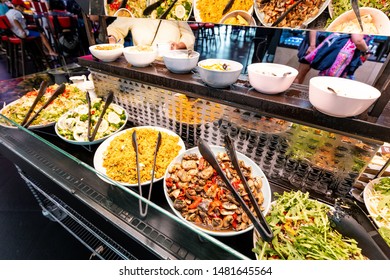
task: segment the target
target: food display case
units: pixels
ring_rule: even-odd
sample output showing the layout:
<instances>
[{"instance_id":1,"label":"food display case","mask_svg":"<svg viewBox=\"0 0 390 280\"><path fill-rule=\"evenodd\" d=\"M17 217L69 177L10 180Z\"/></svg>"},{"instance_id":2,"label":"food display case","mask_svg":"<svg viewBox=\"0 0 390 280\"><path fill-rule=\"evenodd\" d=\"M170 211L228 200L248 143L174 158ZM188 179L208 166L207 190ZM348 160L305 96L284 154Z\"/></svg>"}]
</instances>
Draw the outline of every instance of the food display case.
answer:
<instances>
[{"instance_id":1,"label":"food display case","mask_svg":"<svg viewBox=\"0 0 390 280\"><path fill-rule=\"evenodd\" d=\"M390 117L388 80L390 69L388 61L381 63L382 67L374 86L381 90L383 96L366 114L348 118L339 118L328 116L316 110L308 100L309 86L294 84L285 92L275 95L261 94L250 86L247 75L242 74L234 84L227 88L218 89L205 85L196 69L183 75L171 73L160 60L146 67L130 67L123 56L112 62L102 62L90 55L79 58L78 64L88 69L94 84L94 91L98 98L106 99L109 92L114 94L113 103L123 108L127 114L126 128L149 126L164 128L177 134L184 142L186 150L195 147L201 138L211 145L223 146L226 134L233 140L237 151L249 158L260 167L269 182L272 194L293 191L309 192L311 198L332 206L338 205L342 201L347 210L370 235L386 257L390 257L390 249L377 231L377 225L369 218L365 205L354 198L352 190L364 191L357 183L384 142L390 142ZM94 157L99 145L75 145L58 137L53 126L27 129L1 115L2 124L0 128L0 152L12 160L45 213L70 232L101 259L255 259L254 246L254 235L252 230L233 236L216 236L210 235L180 218L172 210L166 198L163 179L154 183L152 196L150 200L140 195L139 189L119 183L95 168ZM146 216L140 215L139 202L149 204L149 210Z\"/></svg>"}]
</instances>

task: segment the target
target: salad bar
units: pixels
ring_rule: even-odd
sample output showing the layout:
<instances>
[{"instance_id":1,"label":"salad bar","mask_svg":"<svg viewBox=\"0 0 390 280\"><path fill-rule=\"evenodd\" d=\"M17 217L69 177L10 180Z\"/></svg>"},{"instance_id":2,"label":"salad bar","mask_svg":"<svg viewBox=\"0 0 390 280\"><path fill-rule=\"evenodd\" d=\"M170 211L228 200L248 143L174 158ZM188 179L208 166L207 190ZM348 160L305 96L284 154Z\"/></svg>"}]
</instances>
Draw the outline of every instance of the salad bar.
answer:
<instances>
[{"instance_id":1,"label":"salad bar","mask_svg":"<svg viewBox=\"0 0 390 280\"><path fill-rule=\"evenodd\" d=\"M383 144L390 141L390 124L385 111L377 120L368 121L358 116L335 116L313 107L309 86L292 84L297 72L276 64L263 68L255 64L250 68L251 78L242 74L243 65L237 61L221 59L198 61L199 53L188 51L163 55L162 60L156 60L158 50L102 44L91 46L92 55L79 58L80 66L88 68L90 81L94 84L93 95L78 84L52 84L46 88L46 81L37 89L37 80L34 86L18 87L18 92L4 100L4 107L0 112L0 152L13 161L39 204L52 218L69 231L101 259L247 259L358 260L390 258L389 226L390 198L388 176L373 180L362 190L357 183ZM293 27L318 23L317 18L326 13L334 1L314 1L309 8L306 1L216 1L212 7L204 1L169 1L106 0L104 6L106 15L144 17L188 20L192 14L200 21L210 15L216 23L222 15L243 5L250 14L255 13L263 26L279 21L282 26ZM321 82L323 96L352 98L335 87ZM198 65L180 70L165 66L165 58L184 63L195 60ZM287 81L284 87L270 90L254 84L260 77L268 80L267 85L281 85L280 80ZM296 20L295 6L305 15L301 23ZM266 14L276 6L280 9L277 15ZM364 201L356 199L354 191L361 191ZM152 52L153 58L145 63L146 52ZM292 11L287 19L286 10ZM137 60L131 60L135 52Z\"/></svg>"},{"instance_id":2,"label":"salad bar","mask_svg":"<svg viewBox=\"0 0 390 280\"><path fill-rule=\"evenodd\" d=\"M56 133L71 127L80 132L88 130L82 121L89 117L85 93L80 95L83 104L59 115L51 126L26 129L18 125L19 120L3 115L0 130L2 136L1 151L13 159L32 183L34 194L68 209L52 197L61 197L62 201L84 215L111 236L116 236L118 229L123 235L117 245L105 244L111 248L120 245L122 249L132 251L133 242L143 244L139 258L158 258L191 259L255 259L371 259L387 258L389 249L381 236L375 229L380 227L367 216L373 209L352 201L342 207L346 215L353 217L366 232L372 232L369 241L377 245L370 250L361 245L367 237L347 234L332 227L329 211L337 207L338 199L348 200L355 182L380 146L380 142L367 139L359 139L277 118L249 108L200 95L182 93L105 72L105 66L120 67L121 61L100 64L85 58L79 61L89 66L98 99L91 99L90 112L98 116L109 91L114 95L113 102L102 119L108 123L102 127L114 125L115 129L107 135L90 142L84 138L73 143L74 132L64 133L69 139ZM275 235L271 243L265 242L253 228L239 201L230 194L211 167L206 165L197 147L200 140L210 144L215 157L221 161L221 167L250 207L247 195L226 156L224 141L226 134L232 139L242 168L269 226ZM155 180L152 185L153 192L149 201L142 194L150 183L150 167L158 131L162 134L161 146L157 155ZM137 184L134 149L131 139L136 131L140 172L146 176ZM136 206L142 202L150 206L147 216L142 217ZM162 67L155 63L143 69L131 70L127 68L122 70L128 73L142 72L152 67ZM194 75L164 72L165 80L178 74L182 77ZM179 140L178 150L171 149L175 145L168 142ZM338 249L328 248L329 239ZM326 236L326 242L312 236ZM207 251L198 250L207 243ZM291 208L299 200L299 208ZM114 167L114 172L108 170L108 166ZM132 175L130 182L124 176ZM375 205L386 205L386 201Z\"/></svg>"}]
</instances>

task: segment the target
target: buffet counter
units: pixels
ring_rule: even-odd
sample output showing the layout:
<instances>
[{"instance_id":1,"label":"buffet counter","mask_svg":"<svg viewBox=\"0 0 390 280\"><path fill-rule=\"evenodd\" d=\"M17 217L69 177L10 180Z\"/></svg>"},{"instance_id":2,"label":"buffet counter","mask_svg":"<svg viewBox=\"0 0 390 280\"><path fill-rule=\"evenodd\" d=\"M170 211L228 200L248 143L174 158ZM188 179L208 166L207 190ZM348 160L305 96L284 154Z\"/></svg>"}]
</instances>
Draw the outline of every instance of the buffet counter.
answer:
<instances>
[{"instance_id":1,"label":"buffet counter","mask_svg":"<svg viewBox=\"0 0 390 280\"><path fill-rule=\"evenodd\" d=\"M199 137L208 140L212 144L221 145L222 135L229 133L237 142L237 148L255 161L265 171L273 194L291 190L307 190L316 199L331 205L338 198L348 201L353 184L383 142L388 141L390 126L385 122L370 122L357 118L338 119L325 116L314 110L307 99L307 87L295 85L281 95L263 95L250 88L244 76L228 90L209 88L202 83L197 73L183 75L171 74L160 62L144 68L129 68L123 58L111 63L101 63L89 56L80 58L79 63L90 70L94 81L96 94L104 98L109 89L115 92L115 103L125 107L130 117L126 128L145 125L155 125L175 131L184 141L187 149L195 146ZM138 192L115 182L94 168L93 157L98 145L73 145L59 138L52 127L28 130L14 123L18 129L0 126L0 152L9 158L17 165L41 207L48 210L52 218L69 230L77 224L77 230L73 230L74 234L101 259L255 259L253 230L234 236L213 237L179 219L172 211L165 196L162 181L154 182L151 202L141 197ZM311 165L311 161L318 154L298 153L305 144L298 141L303 134L315 140L327 136L343 158L342 164L346 166L345 170L337 171L335 166ZM374 224L368 217L363 203L351 202L350 212L373 238L386 255L390 257L390 250L378 233ZM199 111L191 112L191 119L176 110L183 112L185 99L177 99L178 94L197 99L201 104ZM8 102L31 89L26 80L15 81L13 94L6 95ZM150 205L148 214L144 219L137 210L139 200ZM316 169L322 176L312 187L310 177ZM80 228L89 235L80 235ZM259 122L263 124L265 119L266 125L258 127ZM321 151L316 147L309 147L315 151ZM328 168L335 168L329 173ZM253 149L254 142L257 148Z\"/></svg>"},{"instance_id":2,"label":"buffet counter","mask_svg":"<svg viewBox=\"0 0 390 280\"><path fill-rule=\"evenodd\" d=\"M109 63L101 63L90 56L86 56L79 59L80 65L91 68L95 71L109 74L118 77L125 77L132 80L169 89L173 89L178 92L197 98L202 98L222 104L234 104L239 108L245 109L290 121L309 125L321 129L338 132L358 138L365 139L390 142L390 109L386 108L381 116L372 121L368 121L366 116L359 116L351 118L336 118L325 115L317 111L311 104L308 99L308 86L293 84L290 89L283 93L275 95L271 95L261 94L251 87L246 76L241 76L237 83L233 84L229 89L217 89L206 86L202 81L198 73L182 74L176 74L169 72L162 63L154 63L151 67L140 68L128 67L128 64L124 57L120 57L117 61Z\"/></svg>"}]
</instances>

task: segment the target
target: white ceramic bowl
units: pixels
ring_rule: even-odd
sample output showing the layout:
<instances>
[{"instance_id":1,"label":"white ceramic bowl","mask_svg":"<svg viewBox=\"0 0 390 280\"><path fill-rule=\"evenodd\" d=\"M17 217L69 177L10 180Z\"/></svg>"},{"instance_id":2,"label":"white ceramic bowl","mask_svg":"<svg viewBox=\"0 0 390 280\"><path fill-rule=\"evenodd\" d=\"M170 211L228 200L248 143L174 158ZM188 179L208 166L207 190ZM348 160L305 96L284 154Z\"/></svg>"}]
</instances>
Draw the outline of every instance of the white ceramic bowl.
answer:
<instances>
[{"instance_id":1,"label":"white ceramic bowl","mask_svg":"<svg viewBox=\"0 0 390 280\"><path fill-rule=\"evenodd\" d=\"M372 18L374 24L378 31L377 34L389 36L390 34L390 19L380 10L373 8L365 7L359 8L361 16L362 17L369 14ZM337 32L341 32L340 27L345 23L349 23L348 28L345 32L352 33L362 33L360 28L356 21L356 17L353 11L351 10L345 12L339 16L328 26L327 31ZM348 29L351 27L353 21L355 21L353 30ZM369 33L373 36L374 34ZM366 33L368 32L363 32Z\"/></svg>"},{"instance_id":2,"label":"white ceramic bowl","mask_svg":"<svg viewBox=\"0 0 390 280\"><path fill-rule=\"evenodd\" d=\"M257 26L256 22L253 16L249 12L242 10L236 10L228 13L223 16L220 22L222 24L232 24L230 23L225 21L231 18L235 18L239 15L244 18L247 24L243 24L237 23L234 25L244 25Z\"/></svg>"},{"instance_id":3,"label":"white ceramic bowl","mask_svg":"<svg viewBox=\"0 0 390 280\"><path fill-rule=\"evenodd\" d=\"M295 68L288 66L280 64L272 63L255 63L248 66L248 76L250 84L258 91L262 93L269 94L277 94L282 92L288 89L291 85L299 72Z\"/></svg>"},{"instance_id":4,"label":"white ceramic bowl","mask_svg":"<svg viewBox=\"0 0 390 280\"><path fill-rule=\"evenodd\" d=\"M206 59L198 62L198 71L203 82L212 87L219 88L225 88L231 85L236 82L242 70L243 66L241 63L232 60L220 59ZM225 64L228 66L227 70L216 70L204 68L205 66L218 65L222 65Z\"/></svg>"},{"instance_id":5,"label":"white ceramic bowl","mask_svg":"<svg viewBox=\"0 0 390 280\"><path fill-rule=\"evenodd\" d=\"M124 48L122 44L99 44L91 46L90 45L89 49L92 55L97 58L104 62L111 62L116 60L117 58L121 56Z\"/></svg>"},{"instance_id":6,"label":"white ceramic bowl","mask_svg":"<svg viewBox=\"0 0 390 280\"><path fill-rule=\"evenodd\" d=\"M319 111L325 114L336 117L350 117L358 115L362 113L367 109L379 98L381 94L379 90L367 84L353 80L343 78L322 76L320 77L315 77L310 79L309 86L309 100L314 107ZM333 89L336 93L334 93L329 89Z\"/></svg>"},{"instance_id":7,"label":"white ceramic bowl","mask_svg":"<svg viewBox=\"0 0 390 280\"><path fill-rule=\"evenodd\" d=\"M129 62L132 66L139 67L145 67L151 64L157 57L157 50L154 46L145 48L144 50L143 47L135 46L130 46L132 47L127 47L123 49L123 53L127 62Z\"/></svg>"},{"instance_id":8,"label":"white ceramic bowl","mask_svg":"<svg viewBox=\"0 0 390 280\"><path fill-rule=\"evenodd\" d=\"M167 69L174 73L187 73L197 66L197 65L200 55L197 51L192 51L189 56L187 50L172 50L167 52L166 52L163 57L164 62Z\"/></svg>"}]
</instances>

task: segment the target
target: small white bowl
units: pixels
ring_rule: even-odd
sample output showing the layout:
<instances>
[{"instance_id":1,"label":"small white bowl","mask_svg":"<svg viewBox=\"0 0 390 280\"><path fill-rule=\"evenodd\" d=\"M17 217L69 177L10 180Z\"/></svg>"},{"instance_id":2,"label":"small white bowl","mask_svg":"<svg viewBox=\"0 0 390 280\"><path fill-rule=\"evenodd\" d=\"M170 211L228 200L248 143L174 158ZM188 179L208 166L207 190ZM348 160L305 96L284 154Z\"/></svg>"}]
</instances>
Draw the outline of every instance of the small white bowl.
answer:
<instances>
[{"instance_id":1,"label":"small white bowl","mask_svg":"<svg viewBox=\"0 0 390 280\"><path fill-rule=\"evenodd\" d=\"M309 101L317 110L327 115L335 117L350 117L358 115L362 113L370 107L381 95L380 91L374 87L364 83L353 80L343 78L333 77L322 76L311 78L309 84ZM336 93L333 92L329 89L333 89Z\"/></svg>"},{"instance_id":2,"label":"small white bowl","mask_svg":"<svg viewBox=\"0 0 390 280\"><path fill-rule=\"evenodd\" d=\"M250 84L258 91L262 93L269 94L277 94L282 92L288 89L291 85L298 74L298 72L295 68L288 66L280 64L272 63L256 63L248 65L248 76Z\"/></svg>"},{"instance_id":3,"label":"small white bowl","mask_svg":"<svg viewBox=\"0 0 390 280\"><path fill-rule=\"evenodd\" d=\"M200 55L199 53L195 51L191 51L189 55L187 50L173 50L166 52L163 57L165 66L168 68L167 69L174 73L187 73L189 72L196 67L199 59Z\"/></svg>"},{"instance_id":4,"label":"small white bowl","mask_svg":"<svg viewBox=\"0 0 390 280\"><path fill-rule=\"evenodd\" d=\"M132 66L139 67L145 67L151 64L156 59L158 54L156 48L152 46L145 47L139 46L130 46L132 47L127 47L123 49L123 53L127 62L129 62Z\"/></svg>"},{"instance_id":5,"label":"small white bowl","mask_svg":"<svg viewBox=\"0 0 390 280\"><path fill-rule=\"evenodd\" d=\"M256 22L254 18L249 12L242 10L234 10L236 11L232 11L226 14L222 18L220 21L221 24L231 24L225 21L227 20L234 17L235 18L239 15L244 18L247 23L248 24L241 24L237 23L234 25L253 26L257 26Z\"/></svg>"},{"instance_id":6,"label":"small white bowl","mask_svg":"<svg viewBox=\"0 0 390 280\"><path fill-rule=\"evenodd\" d=\"M327 31L337 32L360 33L369 33L365 31L362 32L357 22L357 21L356 16L352 10L350 10L345 12L339 16L328 26ZM361 17L369 14L372 18L372 20L379 33L376 34L390 36L390 19L380 10L373 8L367 7L363 7L359 9ZM349 30L340 30L341 26L345 23L349 23ZM350 29L351 24L352 26L352 21L356 21L353 25L355 29ZM371 33L370 33L370 35L376 35Z\"/></svg>"},{"instance_id":7,"label":"small white bowl","mask_svg":"<svg viewBox=\"0 0 390 280\"><path fill-rule=\"evenodd\" d=\"M244 66L240 63L232 60L220 59L206 59L198 62L198 71L203 82L212 87L217 88L225 88L231 85L236 82ZM208 69L204 66L221 65L225 63L228 67L227 70L220 70Z\"/></svg>"},{"instance_id":8,"label":"small white bowl","mask_svg":"<svg viewBox=\"0 0 390 280\"><path fill-rule=\"evenodd\" d=\"M89 49L92 55L97 58L104 62L110 62L114 61L119 57L122 55L123 49L124 48L122 44L98 44L96 45L90 46Z\"/></svg>"}]
</instances>

